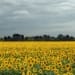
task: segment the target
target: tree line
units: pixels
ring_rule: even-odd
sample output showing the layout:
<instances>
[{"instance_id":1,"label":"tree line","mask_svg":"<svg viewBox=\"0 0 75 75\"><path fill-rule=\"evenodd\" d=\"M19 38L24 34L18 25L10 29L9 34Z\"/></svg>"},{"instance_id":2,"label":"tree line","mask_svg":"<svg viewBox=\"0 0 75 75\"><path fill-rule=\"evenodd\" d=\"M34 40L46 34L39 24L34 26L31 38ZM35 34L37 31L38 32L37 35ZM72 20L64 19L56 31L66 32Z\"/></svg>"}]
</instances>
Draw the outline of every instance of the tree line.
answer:
<instances>
[{"instance_id":1,"label":"tree line","mask_svg":"<svg viewBox=\"0 0 75 75\"><path fill-rule=\"evenodd\" d=\"M67 35L69 34L66 35L60 34L55 37L54 36L46 35L47 34L43 35L37 36L39 35L35 36L25 36L22 34L17 34L19 33L15 34L17 33L13 34L12 36L5 36L2 38L0 38L0 41L75 41L75 37L73 36Z\"/></svg>"}]
</instances>

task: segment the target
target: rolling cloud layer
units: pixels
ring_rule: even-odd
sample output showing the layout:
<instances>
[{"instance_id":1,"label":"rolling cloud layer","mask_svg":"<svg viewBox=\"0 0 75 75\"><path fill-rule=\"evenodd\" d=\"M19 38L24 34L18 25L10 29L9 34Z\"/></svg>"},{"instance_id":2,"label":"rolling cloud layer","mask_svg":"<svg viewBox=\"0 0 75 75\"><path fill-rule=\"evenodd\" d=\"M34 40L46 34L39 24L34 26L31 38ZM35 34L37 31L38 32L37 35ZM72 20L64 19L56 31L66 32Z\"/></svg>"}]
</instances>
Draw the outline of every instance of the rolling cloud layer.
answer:
<instances>
[{"instance_id":1,"label":"rolling cloud layer","mask_svg":"<svg viewBox=\"0 0 75 75\"><path fill-rule=\"evenodd\" d=\"M4 35L16 33L21 33L27 35L36 35L47 34L56 35L60 33L67 34L75 35L75 1L73 0L0 0L0 35L4 36L2 35Z\"/></svg>"}]
</instances>

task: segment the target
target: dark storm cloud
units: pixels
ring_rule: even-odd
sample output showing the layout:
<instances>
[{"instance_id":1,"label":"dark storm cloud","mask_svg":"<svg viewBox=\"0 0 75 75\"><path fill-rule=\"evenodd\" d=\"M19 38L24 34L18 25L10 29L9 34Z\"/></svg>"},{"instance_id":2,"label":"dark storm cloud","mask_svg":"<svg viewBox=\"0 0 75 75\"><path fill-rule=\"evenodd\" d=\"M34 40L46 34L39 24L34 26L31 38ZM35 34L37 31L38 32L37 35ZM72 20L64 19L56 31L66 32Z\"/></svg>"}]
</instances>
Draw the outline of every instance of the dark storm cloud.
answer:
<instances>
[{"instance_id":1,"label":"dark storm cloud","mask_svg":"<svg viewBox=\"0 0 75 75\"><path fill-rule=\"evenodd\" d=\"M65 34L69 33L74 35L74 31L75 31L74 29L75 25L74 27L75 21L74 23L75 17L75 1L73 0L1 0L0 3L0 30L1 34L0 32L1 35L10 34L17 33L15 32L22 33L28 35L43 34L45 33L53 35L61 33L67 33Z\"/></svg>"}]
</instances>

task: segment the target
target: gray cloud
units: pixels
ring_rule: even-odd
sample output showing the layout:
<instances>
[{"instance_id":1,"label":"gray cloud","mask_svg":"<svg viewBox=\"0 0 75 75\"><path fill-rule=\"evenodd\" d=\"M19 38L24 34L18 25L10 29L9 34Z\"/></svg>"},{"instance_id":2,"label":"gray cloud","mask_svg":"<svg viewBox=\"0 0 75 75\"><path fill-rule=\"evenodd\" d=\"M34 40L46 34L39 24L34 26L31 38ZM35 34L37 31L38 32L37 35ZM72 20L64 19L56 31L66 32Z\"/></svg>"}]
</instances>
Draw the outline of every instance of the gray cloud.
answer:
<instances>
[{"instance_id":1,"label":"gray cloud","mask_svg":"<svg viewBox=\"0 0 75 75\"><path fill-rule=\"evenodd\" d=\"M28 35L37 35L47 33L47 34L56 35L60 33L69 34L75 35L74 34L75 29L74 31L74 29L75 25L74 27L75 21L74 23L75 17L75 1L73 0L1 0L0 3L0 30L1 34L0 32L1 35L10 34L17 33L15 32L22 33Z\"/></svg>"}]
</instances>

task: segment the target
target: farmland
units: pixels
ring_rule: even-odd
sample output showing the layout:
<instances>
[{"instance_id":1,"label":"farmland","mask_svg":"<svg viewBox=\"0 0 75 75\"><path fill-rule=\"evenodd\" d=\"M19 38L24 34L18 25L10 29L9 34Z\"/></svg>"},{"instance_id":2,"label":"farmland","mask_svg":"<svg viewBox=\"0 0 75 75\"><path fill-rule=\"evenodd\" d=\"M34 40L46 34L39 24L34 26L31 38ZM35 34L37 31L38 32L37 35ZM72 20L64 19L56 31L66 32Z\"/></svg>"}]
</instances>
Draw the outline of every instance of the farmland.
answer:
<instances>
[{"instance_id":1,"label":"farmland","mask_svg":"<svg viewBox=\"0 0 75 75\"><path fill-rule=\"evenodd\" d=\"M71 42L0 42L0 75L75 75L75 42L73 42L69 41Z\"/></svg>"}]
</instances>

